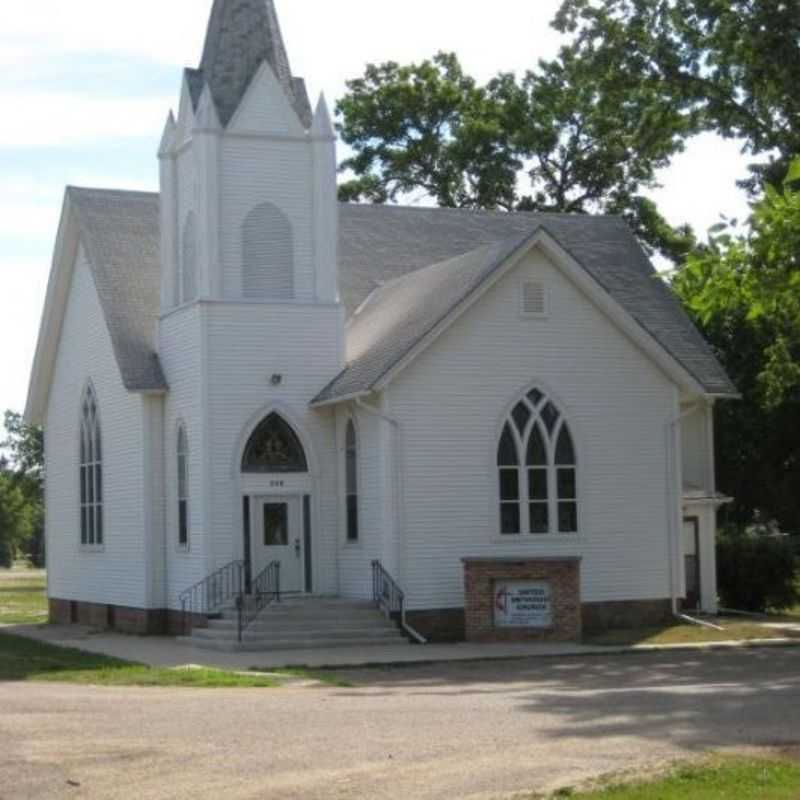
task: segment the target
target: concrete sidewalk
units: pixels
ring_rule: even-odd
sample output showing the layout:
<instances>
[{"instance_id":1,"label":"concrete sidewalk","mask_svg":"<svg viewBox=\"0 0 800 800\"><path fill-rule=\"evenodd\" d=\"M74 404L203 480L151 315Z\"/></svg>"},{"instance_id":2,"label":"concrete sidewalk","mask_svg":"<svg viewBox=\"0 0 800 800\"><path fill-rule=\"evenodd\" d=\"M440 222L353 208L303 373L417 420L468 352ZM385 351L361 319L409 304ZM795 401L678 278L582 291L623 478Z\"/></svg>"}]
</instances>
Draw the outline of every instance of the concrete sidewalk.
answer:
<instances>
[{"instance_id":1,"label":"concrete sidewalk","mask_svg":"<svg viewBox=\"0 0 800 800\"><path fill-rule=\"evenodd\" d=\"M773 647L800 646L799 639L774 639L671 645L600 646L578 644L511 643L507 644L446 644L349 647L309 650L231 653L203 650L172 638L136 637L109 632L96 633L82 626L41 625L0 627L2 631L57 645L110 656L151 666L168 667L199 665L214 668L240 670L255 668L270 669L285 667L336 668L402 664L406 665L419 664L537 658L557 658L665 651L737 649L752 647Z\"/></svg>"}]
</instances>

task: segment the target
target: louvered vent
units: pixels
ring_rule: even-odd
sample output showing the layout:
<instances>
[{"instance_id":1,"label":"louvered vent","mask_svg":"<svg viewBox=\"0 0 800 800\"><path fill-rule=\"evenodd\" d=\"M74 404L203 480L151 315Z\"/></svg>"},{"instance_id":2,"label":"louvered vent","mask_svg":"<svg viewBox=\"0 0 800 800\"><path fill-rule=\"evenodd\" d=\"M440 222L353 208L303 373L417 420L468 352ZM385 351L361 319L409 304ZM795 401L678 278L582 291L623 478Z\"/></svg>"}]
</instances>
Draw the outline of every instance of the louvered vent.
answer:
<instances>
[{"instance_id":1,"label":"louvered vent","mask_svg":"<svg viewBox=\"0 0 800 800\"><path fill-rule=\"evenodd\" d=\"M522 291L523 295L522 300L522 309L524 315L531 316L543 316L547 314L546 295L545 286L540 282L528 281L523 284Z\"/></svg>"},{"instance_id":2,"label":"louvered vent","mask_svg":"<svg viewBox=\"0 0 800 800\"><path fill-rule=\"evenodd\" d=\"M246 218L243 227L243 293L246 298L264 300L294 300L294 250L292 226L287 216L276 205L265 203L253 209Z\"/></svg>"}]
</instances>

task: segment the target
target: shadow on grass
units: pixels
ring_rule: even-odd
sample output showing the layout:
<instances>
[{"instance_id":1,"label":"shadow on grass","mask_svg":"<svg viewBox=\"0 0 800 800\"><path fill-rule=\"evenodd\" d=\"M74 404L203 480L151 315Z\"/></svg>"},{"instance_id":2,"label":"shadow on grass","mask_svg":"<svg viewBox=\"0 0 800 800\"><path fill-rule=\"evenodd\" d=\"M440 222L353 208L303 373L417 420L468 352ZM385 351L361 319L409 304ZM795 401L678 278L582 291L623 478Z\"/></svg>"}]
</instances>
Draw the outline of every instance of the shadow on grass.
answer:
<instances>
[{"instance_id":1,"label":"shadow on grass","mask_svg":"<svg viewBox=\"0 0 800 800\"><path fill-rule=\"evenodd\" d=\"M0 632L0 681L46 681L108 686L215 688L271 688L281 684L269 676L250 675L207 669L176 669L154 668L105 656L52 645Z\"/></svg>"}]
</instances>

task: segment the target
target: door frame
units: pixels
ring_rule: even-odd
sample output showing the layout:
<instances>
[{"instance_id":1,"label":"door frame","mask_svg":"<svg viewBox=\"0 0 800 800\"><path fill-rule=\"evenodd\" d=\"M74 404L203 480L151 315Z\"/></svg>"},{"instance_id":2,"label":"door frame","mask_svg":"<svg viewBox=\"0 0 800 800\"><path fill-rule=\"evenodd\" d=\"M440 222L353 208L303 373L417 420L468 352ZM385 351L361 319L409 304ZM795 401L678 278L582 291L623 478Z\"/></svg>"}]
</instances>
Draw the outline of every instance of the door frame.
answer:
<instances>
[{"instance_id":1,"label":"door frame","mask_svg":"<svg viewBox=\"0 0 800 800\"><path fill-rule=\"evenodd\" d=\"M694 531L695 551L697 579L695 588L697 601L694 609L688 610L698 610L702 608L702 576L700 542L700 518L696 516L683 515L683 525L692 524ZM683 543L684 530L682 533L682 538L681 547L684 560L684 583L686 583L685 566L685 559L687 555ZM688 600L689 590L688 584L685 588L686 592L686 600Z\"/></svg>"},{"instance_id":2,"label":"door frame","mask_svg":"<svg viewBox=\"0 0 800 800\"><path fill-rule=\"evenodd\" d=\"M243 537L246 592L250 593L255 576L254 568L257 529L256 520L260 519L256 511L258 504L264 505L273 502L294 501L299 515L297 535L300 541L300 581L301 587L299 591L281 591L281 595L307 595L313 593L314 578L313 569L312 502L311 493L304 491L267 491L257 490L248 492L243 495Z\"/></svg>"}]
</instances>

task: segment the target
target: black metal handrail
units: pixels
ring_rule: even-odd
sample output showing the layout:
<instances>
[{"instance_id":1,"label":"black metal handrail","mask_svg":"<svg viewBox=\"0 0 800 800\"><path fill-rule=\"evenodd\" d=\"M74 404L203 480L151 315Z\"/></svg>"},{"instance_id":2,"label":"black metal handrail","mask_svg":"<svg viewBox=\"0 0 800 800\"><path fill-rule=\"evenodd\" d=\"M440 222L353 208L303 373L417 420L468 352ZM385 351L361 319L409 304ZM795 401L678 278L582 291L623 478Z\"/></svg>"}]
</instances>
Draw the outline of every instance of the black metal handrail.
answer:
<instances>
[{"instance_id":1,"label":"black metal handrail","mask_svg":"<svg viewBox=\"0 0 800 800\"><path fill-rule=\"evenodd\" d=\"M380 561L372 561L373 598L376 603L388 617L393 617L399 614L402 619L404 613L405 595L391 575L385 570Z\"/></svg>"},{"instance_id":2,"label":"black metal handrail","mask_svg":"<svg viewBox=\"0 0 800 800\"><path fill-rule=\"evenodd\" d=\"M406 619L406 613L405 594L398 584L378 560L372 562L373 599L376 604L386 615L389 619L393 619L404 633L419 644L427 644L426 638L411 626Z\"/></svg>"},{"instance_id":3,"label":"black metal handrail","mask_svg":"<svg viewBox=\"0 0 800 800\"><path fill-rule=\"evenodd\" d=\"M233 561L212 573L208 576L183 592L179 597L181 604L184 634L190 633L196 616L208 616L217 612L228 602L241 596L245 586L245 564L241 561Z\"/></svg>"},{"instance_id":4,"label":"black metal handrail","mask_svg":"<svg viewBox=\"0 0 800 800\"><path fill-rule=\"evenodd\" d=\"M281 565L279 561L273 561L253 580L251 590L252 596L248 597L243 588L237 599L238 623L238 642L242 641L244 632L255 620L264 609L273 602L280 603L281 598L280 583L280 569Z\"/></svg>"}]
</instances>

